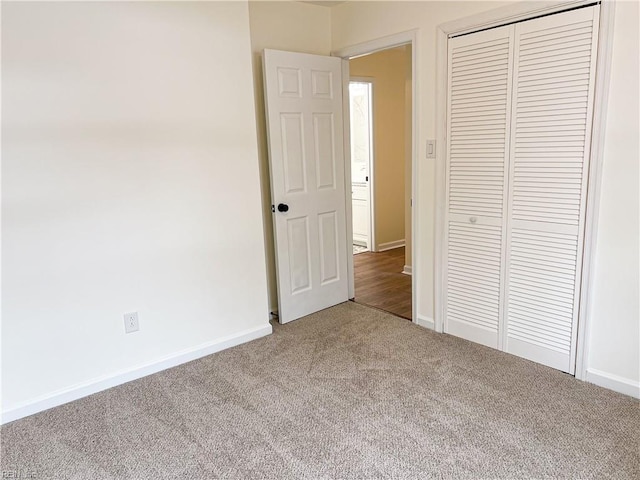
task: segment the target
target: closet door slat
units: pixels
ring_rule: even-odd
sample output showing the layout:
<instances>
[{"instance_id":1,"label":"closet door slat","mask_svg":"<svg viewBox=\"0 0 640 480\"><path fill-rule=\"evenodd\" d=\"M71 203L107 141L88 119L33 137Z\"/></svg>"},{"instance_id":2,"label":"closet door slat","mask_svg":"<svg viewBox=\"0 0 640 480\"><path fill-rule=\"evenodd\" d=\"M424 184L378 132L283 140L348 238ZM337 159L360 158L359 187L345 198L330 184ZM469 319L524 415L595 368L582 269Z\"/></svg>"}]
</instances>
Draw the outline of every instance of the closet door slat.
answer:
<instances>
[{"instance_id":1,"label":"closet door slat","mask_svg":"<svg viewBox=\"0 0 640 480\"><path fill-rule=\"evenodd\" d=\"M515 25L512 116L513 129L510 141L510 158L507 224L505 323L503 343L506 351L570 373L574 373L577 314L579 293L594 84L595 57L599 6L593 6L520 23Z\"/></svg>"}]
</instances>

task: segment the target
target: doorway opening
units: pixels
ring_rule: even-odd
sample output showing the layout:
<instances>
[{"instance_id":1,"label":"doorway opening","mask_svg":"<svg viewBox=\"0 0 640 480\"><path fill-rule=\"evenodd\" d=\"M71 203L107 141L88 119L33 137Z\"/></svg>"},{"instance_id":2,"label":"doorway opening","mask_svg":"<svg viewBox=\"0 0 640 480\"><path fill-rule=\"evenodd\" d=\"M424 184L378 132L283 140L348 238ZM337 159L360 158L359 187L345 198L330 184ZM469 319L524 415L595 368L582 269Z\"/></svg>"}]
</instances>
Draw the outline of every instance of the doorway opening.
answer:
<instances>
[{"instance_id":1,"label":"doorway opening","mask_svg":"<svg viewBox=\"0 0 640 480\"><path fill-rule=\"evenodd\" d=\"M410 320L413 316L411 252L412 208L412 124L413 115L412 86L412 45L406 44L349 59L350 80L349 85L351 163L351 194L354 265L354 301L363 304L381 309Z\"/></svg>"},{"instance_id":2,"label":"doorway opening","mask_svg":"<svg viewBox=\"0 0 640 480\"><path fill-rule=\"evenodd\" d=\"M374 204L372 195L373 171L373 79L352 76L349 83L350 130L352 214L353 234L353 254L372 251L375 240L375 223Z\"/></svg>"}]
</instances>

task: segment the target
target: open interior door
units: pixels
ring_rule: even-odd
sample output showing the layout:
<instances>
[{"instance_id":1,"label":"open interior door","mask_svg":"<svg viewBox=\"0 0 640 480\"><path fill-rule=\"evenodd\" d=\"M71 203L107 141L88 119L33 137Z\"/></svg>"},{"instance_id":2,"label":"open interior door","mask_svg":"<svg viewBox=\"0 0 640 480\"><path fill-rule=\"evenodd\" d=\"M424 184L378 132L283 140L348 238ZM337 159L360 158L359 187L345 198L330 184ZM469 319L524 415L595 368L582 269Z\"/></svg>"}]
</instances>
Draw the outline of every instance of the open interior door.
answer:
<instances>
[{"instance_id":1,"label":"open interior door","mask_svg":"<svg viewBox=\"0 0 640 480\"><path fill-rule=\"evenodd\" d=\"M341 63L340 58L271 50L265 50L263 58L268 137L278 285L279 321L285 323L348 300L346 203L343 137L343 101Z\"/></svg>"}]
</instances>

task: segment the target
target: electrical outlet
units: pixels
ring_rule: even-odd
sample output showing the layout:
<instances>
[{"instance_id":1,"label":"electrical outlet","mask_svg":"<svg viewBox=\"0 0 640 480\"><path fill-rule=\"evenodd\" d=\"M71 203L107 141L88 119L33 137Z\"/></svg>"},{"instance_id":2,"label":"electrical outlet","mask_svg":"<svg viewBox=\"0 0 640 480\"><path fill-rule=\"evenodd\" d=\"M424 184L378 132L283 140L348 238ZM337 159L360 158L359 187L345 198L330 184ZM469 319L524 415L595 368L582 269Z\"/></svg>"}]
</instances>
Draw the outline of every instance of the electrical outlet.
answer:
<instances>
[{"instance_id":1,"label":"electrical outlet","mask_svg":"<svg viewBox=\"0 0 640 480\"><path fill-rule=\"evenodd\" d=\"M125 313L124 315L125 333L131 333L139 330L139 321L137 312Z\"/></svg>"}]
</instances>

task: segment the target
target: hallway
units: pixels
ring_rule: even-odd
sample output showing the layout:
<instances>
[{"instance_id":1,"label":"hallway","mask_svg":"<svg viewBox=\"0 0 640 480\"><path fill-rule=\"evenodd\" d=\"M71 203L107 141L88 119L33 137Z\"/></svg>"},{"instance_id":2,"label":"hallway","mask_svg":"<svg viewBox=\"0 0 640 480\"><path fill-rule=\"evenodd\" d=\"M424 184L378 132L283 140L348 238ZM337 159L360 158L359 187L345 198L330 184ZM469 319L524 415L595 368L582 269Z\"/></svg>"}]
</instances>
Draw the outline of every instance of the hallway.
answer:
<instances>
[{"instance_id":1,"label":"hallway","mask_svg":"<svg viewBox=\"0 0 640 480\"><path fill-rule=\"evenodd\" d=\"M402 273L405 262L405 248L403 247L381 252L367 252L354 255L355 285L355 302L383 310L404 318L411 320L412 316L412 305L411 290L412 280L411 276Z\"/></svg>"}]
</instances>

